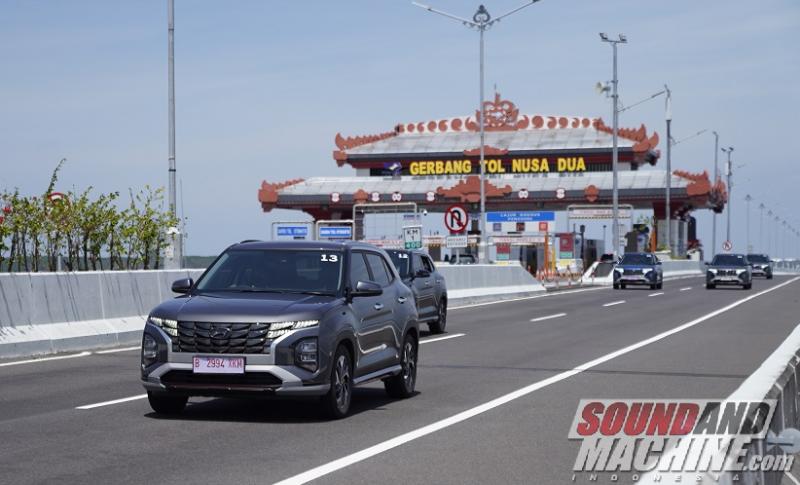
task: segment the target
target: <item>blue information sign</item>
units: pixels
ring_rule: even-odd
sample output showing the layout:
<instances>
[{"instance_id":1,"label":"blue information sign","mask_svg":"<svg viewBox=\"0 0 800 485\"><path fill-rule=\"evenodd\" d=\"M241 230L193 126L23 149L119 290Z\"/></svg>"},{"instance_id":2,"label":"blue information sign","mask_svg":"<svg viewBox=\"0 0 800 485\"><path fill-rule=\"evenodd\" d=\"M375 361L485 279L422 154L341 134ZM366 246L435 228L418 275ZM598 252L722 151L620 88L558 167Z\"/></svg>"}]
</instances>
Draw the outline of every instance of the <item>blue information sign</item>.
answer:
<instances>
[{"instance_id":1,"label":"blue information sign","mask_svg":"<svg viewBox=\"0 0 800 485\"><path fill-rule=\"evenodd\" d=\"M319 238L338 239L352 239L352 228L349 226L324 226L319 228Z\"/></svg>"},{"instance_id":2,"label":"blue information sign","mask_svg":"<svg viewBox=\"0 0 800 485\"><path fill-rule=\"evenodd\" d=\"M277 236L297 236L306 237L308 234L308 227L304 226L278 226L277 231Z\"/></svg>"},{"instance_id":3,"label":"blue information sign","mask_svg":"<svg viewBox=\"0 0 800 485\"><path fill-rule=\"evenodd\" d=\"M526 222L549 221L555 221L555 212L549 211L502 211L498 212L487 212L487 222Z\"/></svg>"}]
</instances>

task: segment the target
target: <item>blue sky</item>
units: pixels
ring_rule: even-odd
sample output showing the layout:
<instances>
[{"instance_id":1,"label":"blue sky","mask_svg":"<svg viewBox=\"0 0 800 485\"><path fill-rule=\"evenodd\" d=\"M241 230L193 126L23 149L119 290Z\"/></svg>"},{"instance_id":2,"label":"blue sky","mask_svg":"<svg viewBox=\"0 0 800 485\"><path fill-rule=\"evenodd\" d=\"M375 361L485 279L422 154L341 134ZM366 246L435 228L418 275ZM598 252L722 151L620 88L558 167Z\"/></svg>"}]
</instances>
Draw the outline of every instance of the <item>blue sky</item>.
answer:
<instances>
[{"instance_id":1,"label":"blue sky","mask_svg":"<svg viewBox=\"0 0 800 485\"><path fill-rule=\"evenodd\" d=\"M288 214L262 214L256 197L260 182L318 175L352 175L350 168L338 168L331 157L334 134L355 135L389 131L395 124L471 113L477 104L477 33L401 1L264 1L176 0L177 163L189 225L189 254L214 254L237 239L268 236L271 221ZM714 148L710 129L719 131L722 145L733 145L737 172L734 191L734 244L744 249L744 193L754 196L752 213L753 243L758 244L758 202L763 202L800 229L795 192L800 183L795 142L800 111L800 4L792 0L732 1L544 0L503 21L487 34L487 91L494 86L524 112L610 117L610 102L593 91L594 83L610 79L611 51L596 34L625 32L630 43L620 49L620 85L622 102L632 104L669 84L673 91L674 137L680 139L704 128L710 132L674 147L673 166L696 171L712 168ZM62 188L91 186L103 192L150 185L163 187L167 180L167 63L166 0L114 1L0 0L0 187L40 193L59 158L69 159L60 179ZM663 100L641 105L622 115L621 125L659 131L664 141ZM449 0L430 0L431 5L470 17L478 3ZM484 0L495 16L519 4L521 0ZM696 212L706 246L710 244L710 213Z\"/></svg>"}]
</instances>

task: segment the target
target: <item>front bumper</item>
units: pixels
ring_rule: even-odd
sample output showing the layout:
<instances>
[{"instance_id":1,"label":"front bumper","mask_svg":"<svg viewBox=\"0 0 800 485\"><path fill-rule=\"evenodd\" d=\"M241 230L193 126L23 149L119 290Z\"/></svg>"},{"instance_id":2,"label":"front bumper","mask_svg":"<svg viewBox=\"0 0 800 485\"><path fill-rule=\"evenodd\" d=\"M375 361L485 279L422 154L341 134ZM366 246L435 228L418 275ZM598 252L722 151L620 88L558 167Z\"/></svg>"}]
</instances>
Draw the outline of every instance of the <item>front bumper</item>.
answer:
<instances>
[{"instance_id":1,"label":"front bumper","mask_svg":"<svg viewBox=\"0 0 800 485\"><path fill-rule=\"evenodd\" d=\"M752 271L752 275L755 276L771 276L772 274L772 269L769 267L753 267Z\"/></svg>"},{"instance_id":2,"label":"front bumper","mask_svg":"<svg viewBox=\"0 0 800 485\"><path fill-rule=\"evenodd\" d=\"M286 363L285 349L295 341L311 336L310 330L300 330L286 335L274 341L268 354L213 354L172 351L171 339L162 329L148 323L145 327L144 333L155 339L158 345L158 356L155 361L146 365L143 360L141 368L141 378L144 388L149 391L166 391L190 395L205 396L220 396L237 394L271 396L318 396L326 394L331 386L324 377L328 375L327 366L322 364L327 360L321 358L317 371L312 372L304 368ZM244 374L210 374L194 373L192 360L194 356L231 357L244 357L245 362Z\"/></svg>"},{"instance_id":3,"label":"front bumper","mask_svg":"<svg viewBox=\"0 0 800 485\"><path fill-rule=\"evenodd\" d=\"M709 272L706 276L706 280L707 284L716 285L730 285L737 286L735 285L743 286L749 284L752 278L745 273L738 275L724 275L714 274Z\"/></svg>"},{"instance_id":4,"label":"front bumper","mask_svg":"<svg viewBox=\"0 0 800 485\"><path fill-rule=\"evenodd\" d=\"M619 284L632 285L650 285L657 284L660 280L658 275L655 271L651 271L643 273L639 273L627 274L616 271L614 273L614 282Z\"/></svg>"}]
</instances>

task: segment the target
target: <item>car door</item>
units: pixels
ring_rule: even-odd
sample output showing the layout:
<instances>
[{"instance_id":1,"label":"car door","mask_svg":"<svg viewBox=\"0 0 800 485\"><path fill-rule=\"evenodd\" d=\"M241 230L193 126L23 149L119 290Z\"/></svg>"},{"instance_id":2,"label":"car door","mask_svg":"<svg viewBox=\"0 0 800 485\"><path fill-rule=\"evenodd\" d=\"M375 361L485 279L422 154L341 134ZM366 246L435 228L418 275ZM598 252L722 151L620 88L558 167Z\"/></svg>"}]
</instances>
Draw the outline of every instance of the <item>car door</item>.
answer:
<instances>
[{"instance_id":1,"label":"car door","mask_svg":"<svg viewBox=\"0 0 800 485\"><path fill-rule=\"evenodd\" d=\"M422 254L417 253L413 253L412 258L412 283L417 301L418 314L421 320L426 320L436 316L435 297L435 290L433 274L426 268Z\"/></svg>"},{"instance_id":2,"label":"car door","mask_svg":"<svg viewBox=\"0 0 800 485\"><path fill-rule=\"evenodd\" d=\"M376 359L375 353L382 344L373 330L381 323L382 311L380 305L383 299L379 296L353 297L350 304L355 320L355 327L354 331L356 338L357 350L355 375L359 375L374 368ZM349 265L349 279L348 284L351 290L355 289L358 281L373 281L363 251L353 251L350 256Z\"/></svg>"},{"instance_id":3,"label":"car door","mask_svg":"<svg viewBox=\"0 0 800 485\"><path fill-rule=\"evenodd\" d=\"M443 276L437 272L436 268L431 258L426 255L422 255L423 263L426 270L431 274L430 278L433 286L432 303L434 315L438 317L438 308L445 288L445 284Z\"/></svg>"},{"instance_id":4,"label":"car door","mask_svg":"<svg viewBox=\"0 0 800 485\"><path fill-rule=\"evenodd\" d=\"M380 254L369 251L354 251L354 260L358 261L356 256L360 256L366 264L369 281L379 284L383 290L383 294L372 297L355 297L354 302L358 302L358 310L361 314L361 327L357 333L361 361L356 374L360 376L386 367L394 363L397 359L399 345L393 318L393 303L397 296L395 290L391 284L394 275L388 273L385 262ZM363 269L359 269L359 273L363 279ZM357 283L351 280L351 284Z\"/></svg>"}]
</instances>

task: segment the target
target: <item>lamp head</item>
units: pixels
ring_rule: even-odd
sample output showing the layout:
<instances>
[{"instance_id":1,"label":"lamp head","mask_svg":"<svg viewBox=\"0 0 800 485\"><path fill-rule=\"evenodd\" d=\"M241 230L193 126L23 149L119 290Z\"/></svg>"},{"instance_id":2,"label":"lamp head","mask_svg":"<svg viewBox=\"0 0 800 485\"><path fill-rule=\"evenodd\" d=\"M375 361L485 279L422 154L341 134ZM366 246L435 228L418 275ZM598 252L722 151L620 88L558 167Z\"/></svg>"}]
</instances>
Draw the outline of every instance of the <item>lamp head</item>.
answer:
<instances>
[{"instance_id":1,"label":"lamp head","mask_svg":"<svg viewBox=\"0 0 800 485\"><path fill-rule=\"evenodd\" d=\"M602 41L608 41L609 39L606 33L602 33L602 31L599 35Z\"/></svg>"},{"instance_id":2,"label":"lamp head","mask_svg":"<svg viewBox=\"0 0 800 485\"><path fill-rule=\"evenodd\" d=\"M477 12L474 14L473 19L475 23L482 24L487 23L491 20L491 16L487 10L484 5L480 5Z\"/></svg>"}]
</instances>

